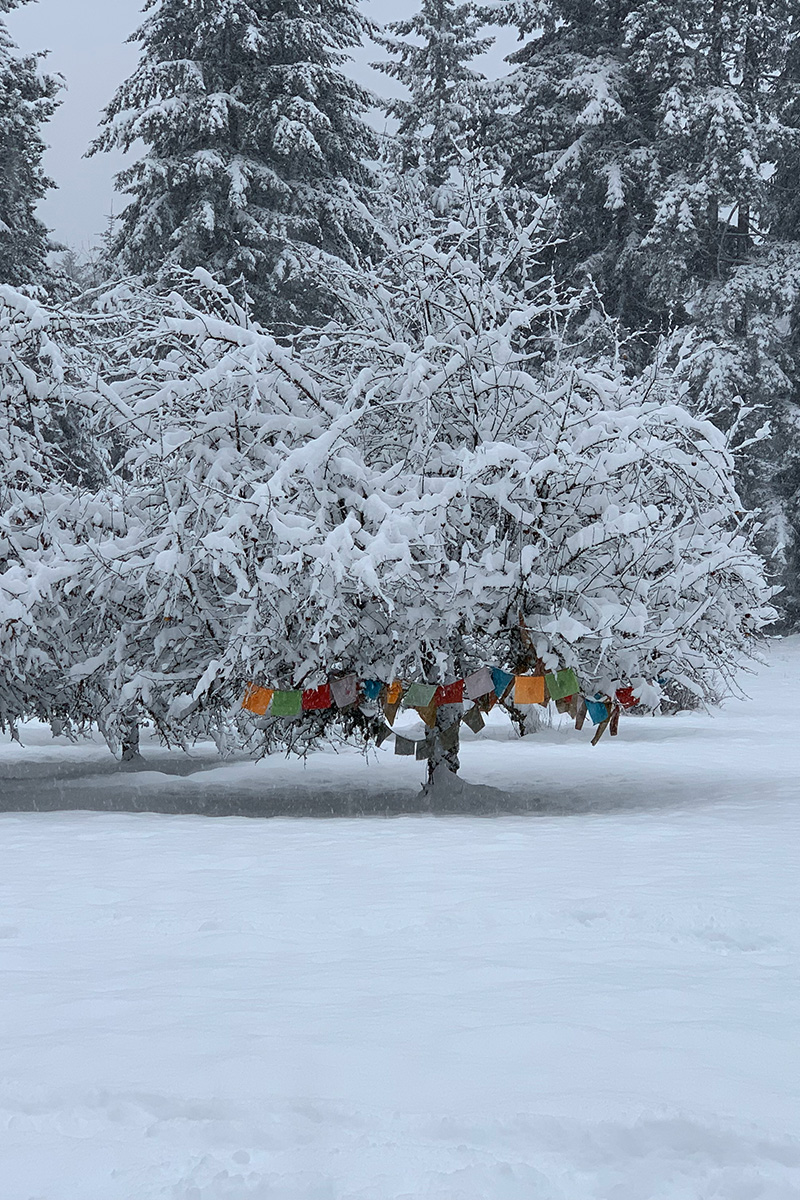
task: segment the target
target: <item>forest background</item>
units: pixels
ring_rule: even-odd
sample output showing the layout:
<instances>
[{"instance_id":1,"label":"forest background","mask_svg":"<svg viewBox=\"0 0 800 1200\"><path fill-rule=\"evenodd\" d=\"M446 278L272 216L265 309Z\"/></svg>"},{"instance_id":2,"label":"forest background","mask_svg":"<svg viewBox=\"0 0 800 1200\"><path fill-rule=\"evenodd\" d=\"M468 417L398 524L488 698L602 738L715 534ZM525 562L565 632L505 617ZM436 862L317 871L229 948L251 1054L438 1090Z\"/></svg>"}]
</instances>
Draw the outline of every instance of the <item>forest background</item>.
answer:
<instances>
[{"instance_id":1,"label":"forest background","mask_svg":"<svg viewBox=\"0 0 800 1200\"><path fill-rule=\"evenodd\" d=\"M86 158L86 151L96 135L100 114L123 79L135 69L139 48L126 40L140 23L142 0L116 0L112 5L101 0L41 0L9 13L8 24L15 41L26 52L48 49L47 69L64 77L67 86L60 106L47 128L44 168L57 185L41 204L40 215L58 240L79 251L90 250L103 232L109 214L120 209L123 201L114 191L114 176L125 164L121 152ZM353 48L351 61L343 68L362 85L383 95L402 95L403 88L370 66L380 54L375 44ZM488 77L498 77L510 69L503 59L517 47L516 33L498 27L494 45L476 59L475 66ZM371 20L381 23L410 16L415 10L414 0L375 0L361 7ZM385 115L376 109L372 118L379 131L387 126Z\"/></svg>"}]
</instances>

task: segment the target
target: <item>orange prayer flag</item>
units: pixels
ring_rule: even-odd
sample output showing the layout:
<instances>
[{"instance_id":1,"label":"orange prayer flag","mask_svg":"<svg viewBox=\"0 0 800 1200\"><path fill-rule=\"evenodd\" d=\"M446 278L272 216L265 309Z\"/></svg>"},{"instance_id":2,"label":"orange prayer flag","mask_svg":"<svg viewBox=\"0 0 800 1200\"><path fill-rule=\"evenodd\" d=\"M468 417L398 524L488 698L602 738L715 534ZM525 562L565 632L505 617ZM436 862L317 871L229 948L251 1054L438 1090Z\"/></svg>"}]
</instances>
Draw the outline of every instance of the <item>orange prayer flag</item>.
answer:
<instances>
[{"instance_id":1,"label":"orange prayer flag","mask_svg":"<svg viewBox=\"0 0 800 1200\"><path fill-rule=\"evenodd\" d=\"M392 705L399 702L403 693L403 684L399 681L393 681L388 687L385 703Z\"/></svg>"},{"instance_id":2,"label":"orange prayer flag","mask_svg":"<svg viewBox=\"0 0 800 1200\"><path fill-rule=\"evenodd\" d=\"M251 684L248 688L242 703L242 709L258 715L265 715L269 707L273 694L273 689L260 687Z\"/></svg>"},{"instance_id":3,"label":"orange prayer flag","mask_svg":"<svg viewBox=\"0 0 800 1200\"><path fill-rule=\"evenodd\" d=\"M518 705L537 704L544 704L546 697L544 676L532 676L516 675L514 686L514 704Z\"/></svg>"}]
</instances>

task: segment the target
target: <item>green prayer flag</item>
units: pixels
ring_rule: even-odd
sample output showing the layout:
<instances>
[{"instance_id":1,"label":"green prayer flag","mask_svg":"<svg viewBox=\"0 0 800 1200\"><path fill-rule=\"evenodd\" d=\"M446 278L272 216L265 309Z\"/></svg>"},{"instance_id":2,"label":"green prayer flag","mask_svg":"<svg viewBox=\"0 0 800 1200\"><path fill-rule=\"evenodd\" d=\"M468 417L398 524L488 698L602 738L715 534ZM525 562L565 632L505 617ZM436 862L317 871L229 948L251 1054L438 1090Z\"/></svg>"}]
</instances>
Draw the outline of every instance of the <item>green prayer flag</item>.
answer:
<instances>
[{"instance_id":1,"label":"green prayer flag","mask_svg":"<svg viewBox=\"0 0 800 1200\"><path fill-rule=\"evenodd\" d=\"M402 698L403 707L427 708L431 703L437 691L437 685L418 683L414 683L409 688Z\"/></svg>"},{"instance_id":2,"label":"green prayer flag","mask_svg":"<svg viewBox=\"0 0 800 1200\"><path fill-rule=\"evenodd\" d=\"M549 697L554 700L560 699L577 694L581 689L574 669L560 670L556 675L548 673L546 680Z\"/></svg>"},{"instance_id":3,"label":"green prayer flag","mask_svg":"<svg viewBox=\"0 0 800 1200\"><path fill-rule=\"evenodd\" d=\"M272 700L270 715L284 717L295 717L301 715L302 709L302 691L298 690L290 691L275 691Z\"/></svg>"}]
</instances>

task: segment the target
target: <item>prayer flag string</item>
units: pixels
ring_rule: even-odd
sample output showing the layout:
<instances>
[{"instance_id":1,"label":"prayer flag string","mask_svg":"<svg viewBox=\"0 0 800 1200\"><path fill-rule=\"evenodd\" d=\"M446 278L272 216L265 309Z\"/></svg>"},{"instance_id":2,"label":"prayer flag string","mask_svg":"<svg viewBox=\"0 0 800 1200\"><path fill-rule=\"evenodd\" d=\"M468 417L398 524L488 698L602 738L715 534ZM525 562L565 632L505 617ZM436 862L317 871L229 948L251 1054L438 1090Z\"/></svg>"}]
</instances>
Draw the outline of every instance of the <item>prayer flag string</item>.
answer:
<instances>
[{"instance_id":1,"label":"prayer flag string","mask_svg":"<svg viewBox=\"0 0 800 1200\"><path fill-rule=\"evenodd\" d=\"M379 744L394 732L390 729L400 707L414 709L431 731L437 727L437 708L447 706L463 706L466 700L473 703L437 734L446 750L456 745L458 725L463 721L476 734L485 726L484 714L498 702L519 707L555 702L559 712L571 716L578 731L582 728L587 715L596 730L591 744L595 746L608 728L612 737L618 733L620 712L635 708L639 701L632 686L617 689L613 697L597 694L585 695L573 668L533 675L515 675L496 667L483 667L464 678L437 685L420 682L361 680L353 673L329 681L314 688L283 690L249 684L242 701L242 709L254 715L292 719L309 712L350 709L363 702L380 705L388 724L377 740ZM395 754L426 757L429 752L426 741L395 734Z\"/></svg>"}]
</instances>

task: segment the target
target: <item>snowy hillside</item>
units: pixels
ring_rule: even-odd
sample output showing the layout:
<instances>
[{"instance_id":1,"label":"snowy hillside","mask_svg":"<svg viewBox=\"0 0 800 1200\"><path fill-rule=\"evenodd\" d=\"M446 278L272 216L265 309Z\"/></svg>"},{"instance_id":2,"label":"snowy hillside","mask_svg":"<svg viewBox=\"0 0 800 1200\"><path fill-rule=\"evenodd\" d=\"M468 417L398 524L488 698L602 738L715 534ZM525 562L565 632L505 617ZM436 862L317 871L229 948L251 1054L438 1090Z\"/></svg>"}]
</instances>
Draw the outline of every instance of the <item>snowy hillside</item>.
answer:
<instances>
[{"instance_id":1,"label":"snowy hillside","mask_svg":"<svg viewBox=\"0 0 800 1200\"><path fill-rule=\"evenodd\" d=\"M719 715L624 721L620 737L593 749L567 730L517 742L498 724L464 747L464 776L500 803L533 806L530 814L267 821L146 814L9 812L1 816L0 938L5 975L0 997L0 1192L4 1200L611 1200L784 1200L800 1196L800 985L798 752L793 711L786 700L800 666L800 641L776 643L769 667L750 683L751 703L732 703ZM2 744L3 803L26 794L50 805L61 788L65 804L168 804L205 797L210 807L286 798L343 808L349 796L415 797L423 767L381 752L370 766L355 754L317 756L306 769L284 761L211 767L181 777L163 771L109 775L103 748L50 747L33 728L26 749Z\"/></svg>"}]
</instances>

